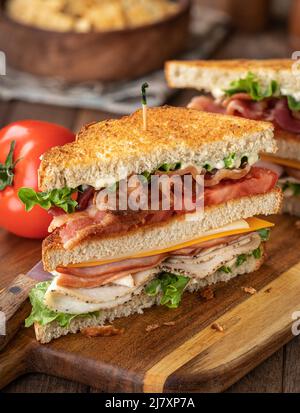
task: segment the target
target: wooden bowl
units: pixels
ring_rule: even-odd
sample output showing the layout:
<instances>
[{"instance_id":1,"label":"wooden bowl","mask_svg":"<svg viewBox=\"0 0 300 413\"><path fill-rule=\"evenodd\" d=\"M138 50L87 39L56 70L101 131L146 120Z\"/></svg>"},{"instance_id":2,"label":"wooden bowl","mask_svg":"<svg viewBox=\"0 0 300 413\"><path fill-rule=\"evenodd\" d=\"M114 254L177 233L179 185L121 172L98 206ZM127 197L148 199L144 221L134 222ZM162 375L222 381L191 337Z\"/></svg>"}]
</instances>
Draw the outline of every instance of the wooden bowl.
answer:
<instances>
[{"instance_id":1,"label":"wooden bowl","mask_svg":"<svg viewBox=\"0 0 300 413\"><path fill-rule=\"evenodd\" d=\"M58 77L70 82L78 82L91 80L112 81L136 78L163 66L164 61L170 59L184 50L188 39L189 27L190 0L179 0L180 7L177 13L155 23L131 29L86 33L49 31L21 24L9 18L4 12L5 0L0 0L0 48L6 55L8 65L19 70L42 76Z\"/></svg>"}]
</instances>

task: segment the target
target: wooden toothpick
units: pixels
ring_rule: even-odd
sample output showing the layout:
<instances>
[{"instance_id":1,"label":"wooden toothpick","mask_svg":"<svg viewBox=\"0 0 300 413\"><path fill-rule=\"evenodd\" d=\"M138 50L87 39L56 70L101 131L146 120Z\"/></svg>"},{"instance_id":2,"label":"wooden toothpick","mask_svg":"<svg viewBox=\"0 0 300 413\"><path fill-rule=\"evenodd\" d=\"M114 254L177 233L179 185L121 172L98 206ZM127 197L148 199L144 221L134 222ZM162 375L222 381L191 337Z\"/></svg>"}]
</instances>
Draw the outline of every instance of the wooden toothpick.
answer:
<instances>
[{"instance_id":1,"label":"wooden toothpick","mask_svg":"<svg viewBox=\"0 0 300 413\"><path fill-rule=\"evenodd\" d=\"M149 86L148 83L143 83L141 88L142 94L142 99L143 117L143 128L146 132L147 128L147 103L146 88L150 87Z\"/></svg>"}]
</instances>

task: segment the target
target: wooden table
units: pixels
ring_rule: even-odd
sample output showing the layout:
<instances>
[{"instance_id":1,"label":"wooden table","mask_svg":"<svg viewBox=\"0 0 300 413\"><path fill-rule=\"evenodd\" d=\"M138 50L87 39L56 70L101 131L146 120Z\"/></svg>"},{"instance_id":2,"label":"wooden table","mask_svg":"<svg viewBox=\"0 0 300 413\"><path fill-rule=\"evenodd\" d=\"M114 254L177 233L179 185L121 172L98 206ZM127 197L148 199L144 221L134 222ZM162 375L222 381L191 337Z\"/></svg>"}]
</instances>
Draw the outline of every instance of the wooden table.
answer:
<instances>
[{"instance_id":1,"label":"wooden table","mask_svg":"<svg viewBox=\"0 0 300 413\"><path fill-rule=\"evenodd\" d=\"M228 392L300 392L300 337L295 339L285 346L228 390ZM83 123L105 119L111 117L109 113L87 110L70 109L38 104L30 104L18 101L8 103L0 102L0 122L1 126L13 121L27 118L44 120L61 124L77 132ZM288 57L292 54L286 39L286 33L280 28L276 28L255 37L250 35L235 33L217 50L214 57L219 58L255 58ZM4 285L4 281L11 278L11 274L18 274L27 270L40 259L40 241L26 241L0 230L0 289ZM5 388L3 392L99 392L99 390L61 379L40 374L31 374L19 379ZM1 268L1 256L9 256L11 249L18 250L19 262L12 262L5 268ZM190 91L179 94L168 103L175 105L184 105L194 93Z\"/></svg>"}]
</instances>

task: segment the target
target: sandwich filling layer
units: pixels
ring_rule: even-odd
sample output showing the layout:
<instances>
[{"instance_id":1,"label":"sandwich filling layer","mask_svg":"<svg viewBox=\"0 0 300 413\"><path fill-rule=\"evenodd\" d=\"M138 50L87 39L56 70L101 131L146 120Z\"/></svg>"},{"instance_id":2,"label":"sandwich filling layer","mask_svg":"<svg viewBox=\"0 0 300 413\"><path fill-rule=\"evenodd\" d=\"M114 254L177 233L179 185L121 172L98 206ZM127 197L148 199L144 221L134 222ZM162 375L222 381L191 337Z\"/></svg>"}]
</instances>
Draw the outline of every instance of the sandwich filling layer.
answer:
<instances>
[{"instance_id":1,"label":"sandwich filling layer","mask_svg":"<svg viewBox=\"0 0 300 413\"><path fill-rule=\"evenodd\" d=\"M59 235L61 243L66 250L71 249L87 238L92 235L103 237L125 234L132 230L147 226L163 223L179 215L194 214L197 203L203 208L222 204L239 198L268 193L274 188L277 182L277 175L273 171L251 165L258 159L258 155L252 153L241 155L232 153L215 164L207 162L203 167L181 165L180 162L169 165L165 164L151 174L144 172L142 185L147 191L148 196L142 207L135 210L128 208L124 210L119 208L119 201L112 206L109 200L109 191L114 191L114 200L120 200L124 193L120 191L121 182L104 189L104 192L91 187L82 187L63 193L63 200L58 202L60 190L54 190L53 196L57 202L47 199L52 194L36 195L35 201L25 196L23 200L27 205L34 202L38 203L42 206L45 201L50 213L54 214L53 220L49 228L49 232L56 231ZM156 210L152 209L152 175L165 176L178 179L182 182L181 191L176 191L173 183L166 189L163 185L159 189ZM186 195L185 178L191 178L192 183L187 202L182 200ZM126 187L126 195L129 199L134 189ZM202 179L202 189L198 191L198 176ZM163 202L164 198L169 200L168 208L164 208ZM137 197L143 198L139 191Z\"/></svg>"},{"instance_id":2,"label":"sandwich filling layer","mask_svg":"<svg viewBox=\"0 0 300 413\"><path fill-rule=\"evenodd\" d=\"M264 249L263 244L268 239L269 231L265 223L262 229L241 234L222 237L219 233L216 238L191 247L181 248L166 254L157 260L157 255L152 263L152 268L132 267L126 275L121 272L109 278L102 274L94 276L97 281L92 288L82 284L64 284L66 273L57 273L52 282L38 284L30 294L31 301L33 305L32 313L25 324L30 325L35 322L44 325L55 320L59 322L61 326L65 326L74 318L78 316L91 316L100 311L114 308L131 301L136 296L143 294L150 296L157 296L159 304L174 308L179 305L183 292L187 289L192 289L194 284L198 285L203 280L209 279L216 273L227 275L238 271L241 266L246 265L249 259L261 260ZM88 279L94 277L86 276L85 271L75 275L80 268L70 268L74 279ZM99 274L99 266L87 267ZM103 282L99 282L101 278Z\"/></svg>"},{"instance_id":3,"label":"sandwich filling layer","mask_svg":"<svg viewBox=\"0 0 300 413\"><path fill-rule=\"evenodd\" d=\"M254 74L249 72L245 78L238 79L230 83L229 88L222 90L222 93L214 94L219 97L209 96L201 96L193 98L188 107L204 111L239 116L249 119L270 121L274 124L276 129L285 131L296 134L300 134L300 102L290 95L285 95L276 81L270 81L268 86L264 91L260 86Z\"/></svg>"}]
</instances>

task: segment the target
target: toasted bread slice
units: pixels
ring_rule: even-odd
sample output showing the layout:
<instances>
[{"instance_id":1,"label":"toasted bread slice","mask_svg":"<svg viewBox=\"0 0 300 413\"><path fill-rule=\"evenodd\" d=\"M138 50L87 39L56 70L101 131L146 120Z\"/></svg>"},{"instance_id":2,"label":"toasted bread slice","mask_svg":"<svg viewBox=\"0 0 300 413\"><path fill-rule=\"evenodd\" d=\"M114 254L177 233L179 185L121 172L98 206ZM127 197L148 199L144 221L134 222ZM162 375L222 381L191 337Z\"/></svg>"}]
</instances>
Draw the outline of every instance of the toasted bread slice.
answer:
<instances>
[{"instance_id":1,"label":"toasted bread slice","mask_svg":"<svg viewBox=\"0 0 300 413\"><path fill-rule=\"evenodd\" d=\"M285 95L291 95L300 90L300 85L299 66L295 60L289 59L272 59L268 60L211 60L207 61L203 60L195 61L170 61L166 63L165 70L167 81L170 86L176 88L192 88L210 93L216 98L224 95L224 90L229 87L231 82L244 77L250 72L256 75L259 83L262 87L267 87L272 80L278 82L280 90Z\"/></svg>"},{"instance_id":2,"label":"toasted bread slice","mask_svg":"<svg viewBox=\"0 0 300 413\"><path fill-rule=\"evenodd\" d=\"M202 112L191 109L170 107L169 106L148 109L147 119L148 123L146 132L143 128L143 121L142 112L138 111L129 116L124 117L118 120L110 120L88 125L81 130L75 142L59 147L53 148L43 156L39 171L39 185L41 190L46 191L67 186L73 188L86 183L96 188L102 188L107 179L117 181L132 174L155 170L160 164L168 162L196 163L203 166L206 162L216 162L233 152L240 154L248 153L250 149L254 153L265 152L274 153L277 149L276 142L273 138L273 124L266 122L257 122L240 118Z\"/></svg>"},{"instance_id":3,"label":"toasted bread slice","mask_svg":"<svg viewBox=\"0 0 300 413\"><path fill-rule=\"evenodd\" d=\"M70 264L80 263L92 260L96 261L108 259L112 257L125 257L138 253L151 250L158 250L187 241L197 238L201 234L214 228L218 228L240 219L245 219L257 215L268 215L278 213L281 207L282 195L280 188L276 188L266 194L257 195L233 200L221 205L205 208L203 219L195 221L187 221L182 215L167 222L137 229L124 234L103 237L95 235L89 237L82 241L71 249L67 250L64 249L57 231L55 231L43 241L42 255L44 267L48 271L53 271L60 265L66 266Z\"/></svg>"}]
</instances>

